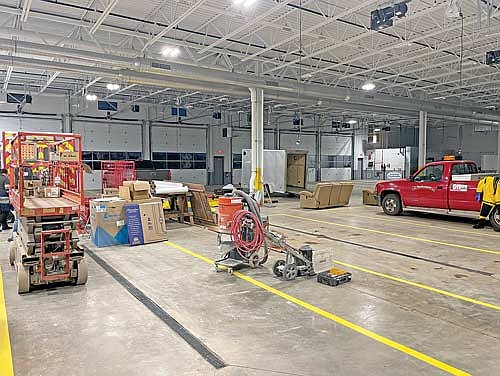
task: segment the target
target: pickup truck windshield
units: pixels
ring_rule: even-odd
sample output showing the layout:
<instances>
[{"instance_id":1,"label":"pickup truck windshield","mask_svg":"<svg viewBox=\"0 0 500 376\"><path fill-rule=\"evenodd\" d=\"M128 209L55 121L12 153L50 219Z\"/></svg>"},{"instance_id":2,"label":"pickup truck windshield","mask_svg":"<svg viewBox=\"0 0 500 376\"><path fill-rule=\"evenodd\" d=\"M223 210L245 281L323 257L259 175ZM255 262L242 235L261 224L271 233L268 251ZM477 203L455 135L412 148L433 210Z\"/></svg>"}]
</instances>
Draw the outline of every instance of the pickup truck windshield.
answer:
<instances>
[{"instance_id":1,"label":"pickup truck windshield","mask_svg":"<svg viewBox=\"0 0 500 376\"><path fill-rule=\"evenodd\" d=\"M443 170L443 165L431 165L426 167L415 176L414 180L417 182L437 182L442 180Z\"/></svg>"}]
</instances>

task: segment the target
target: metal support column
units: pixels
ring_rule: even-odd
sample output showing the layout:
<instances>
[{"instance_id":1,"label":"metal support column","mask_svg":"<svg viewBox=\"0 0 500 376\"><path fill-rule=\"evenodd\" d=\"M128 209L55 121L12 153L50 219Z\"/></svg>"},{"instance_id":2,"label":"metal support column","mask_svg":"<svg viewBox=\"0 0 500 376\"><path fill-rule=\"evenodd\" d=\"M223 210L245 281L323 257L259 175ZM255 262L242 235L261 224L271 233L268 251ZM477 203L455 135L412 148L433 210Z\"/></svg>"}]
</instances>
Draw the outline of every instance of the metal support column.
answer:
<instances>
[{"instance_id":1,"label":"metal support column","mask_svg":"<svg viewBox=\"0 0 500 376\"><path fill-rule=\"evenodd\" d=\"M255 194L257 201L262 201L264 196L263 193L263 169L264 147L263 141L264 131L264 121L263 117L264 97L263 89L259 88L250 88L252 109L251 117L252 129L251 127L252 149L252 173L250 181L250 191Z\"/></svg>"},{"instance_id":2,"label":"metal support column","mask_svg":"<svg viewBox=\"0 0 500 376\"><path fill-rule=\"evenodd\" d=\"M143 159L148 160L152 159L151 158L151 121L147 120L143 120L141 125L142 145L142 151Z\"/></svg>"},{"instance_id":3,"label":"metal support column","mask_svg":"<svg viewBox=\"0 0 500 376\"><path fill-rule=\"evenodd\" d=\"M66 113L62 114L62 132L65 133L72 133L73 131L72 121L71 106L71 97L66 95L65 99L65 103Z\"/></svg>"},{"instance_id":4,"label":"metal support column","mask_svg":"<svg viewBox=\"0 0 500 376\"><path fill-rule=\"evenodd\" d=\"M351 180L355 180L355 162L358 162L356 161L355 160L355 143L356 137L355 132L355 128L353 125L353 132L351 138Z\"/></svg>"},{"instance_id":5,"label":"metal support column","mask_svg":"<svg viewBox=\"0 0 500 376\"><path fill-rule=\"evenodd\" d=\"M317 119L317 118L318 117L314 116L316 135L315 142L316 140L316 158L315 162L316 176L316 181L319 182L321 181L321 123L321 119Z\"/></svg>"},{"instance_id":6,"label":"metal support column","mask_svg":"<svg viewBox=\"0 0 500 376\"><path fill-rule=\"evenodd\" d=\"M419 153L418 164L419 168L423 167L425 165L426 161L426 149L427 127L427 112L423 111L419 111Z\"/></svg>"}]
</instances>

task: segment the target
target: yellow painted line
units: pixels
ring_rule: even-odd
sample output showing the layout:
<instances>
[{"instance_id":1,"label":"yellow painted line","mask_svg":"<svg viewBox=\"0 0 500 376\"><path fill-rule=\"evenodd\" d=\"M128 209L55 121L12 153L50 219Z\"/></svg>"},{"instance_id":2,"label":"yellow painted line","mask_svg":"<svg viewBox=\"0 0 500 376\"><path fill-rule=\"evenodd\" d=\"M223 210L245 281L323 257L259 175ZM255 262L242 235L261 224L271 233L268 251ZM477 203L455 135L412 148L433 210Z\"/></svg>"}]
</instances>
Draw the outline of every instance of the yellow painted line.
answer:
<instances>
[{"instance_id":1,"label":"yellow painted line","mask_svg":"<svg viewBox=\"0 0 500 376\"><path fill-rule=\"evenodd\" d=\"M450 297L458 299L478 305L500 311L500 306L478 300L436 288L419 283L410 281L405 279L396 277L375 271L337 260L334 260L334 263L367 273L391 280L423 289L440 294ZM313 235L304 234L307 236L314 237Z\"/></svg>"},{"instance_id":2,"label":"yellow painted line","mask_svg":"<svg viewBox=\"0 0 500 376\"><path fill-rule=\"evenodd\" d=\"M12 359L8 326L4 295L3 281L1 269L0 267L0 376L12 376L14 375Z\"/></svg>"},{"instance_id":3,"label":"yellow painted line","mask_svg":"<svg viewBox=\"0 0 500 376\"><path fill-rule=\"evenodd\" d=\"M441 241L434 240L416 237L395 233L355 226L343 224L335 222L324 221L300 216L294 215L290 215L281 213L279 214L271 214L268 216L283 216L303 220L320 223L327 224L340 227L347 228L369 232L379 234L385 235L428 243L442 245L457 248L480 252L495 254L500 255L500 251L491 250L468 246L456 244L449 243Z\"/></svg>"},{"instance_id":4,"label":"yellow painted line","mask_svg":"<svg viewBox=\"0 0 500 376\"><path fill-rule=\"evenodd\" d=\"M257 280L238 272L234 272L233 275L275 295L280 297L299 306L330 320L361 334L367 337L392 348L417 359L452 375L465 376L470 374L425 354L364 328L338 316L272 287ZM213 260L167 240L166 244L185 253L213 265Z\"/></svg>"},{"instance_id":5,"label":"yellow painted line","mask_svg":"<svg viewBox=\"0 0 500 376\"><path fill-rule=\"evenodd\" d=\"M489 308L500 311L500 306L485 302L470 298L457 294L429 286L419 283L414 282L404 279L385 274L361 267L357 266L337 260L334 260L334 263L367 273L391 280L423 289L450 297L465 301L471 303Z\"/></svg>"},{"instance_id":6,"label":"yellow painted line","mask_svg":"<svg viewBox=\"0 0 500 376\"><path fill-rule=\"evenodd\" d=\"M498 238L500 239L500 235L493 234L482 231L473 231L448 227L444 226L439 226L427 224L417 223L416 221L412 221L397 219L382 218L371 216L362 215L356 214L350 214L350 216L365 219L370 218L368 219L373 219L378 221L393 222L401 224L407 224L416 226L436 229L440 229L448 231L458 232L464 234L469 234L484 237L484 236Z\"/></svg>"}]
</instances>

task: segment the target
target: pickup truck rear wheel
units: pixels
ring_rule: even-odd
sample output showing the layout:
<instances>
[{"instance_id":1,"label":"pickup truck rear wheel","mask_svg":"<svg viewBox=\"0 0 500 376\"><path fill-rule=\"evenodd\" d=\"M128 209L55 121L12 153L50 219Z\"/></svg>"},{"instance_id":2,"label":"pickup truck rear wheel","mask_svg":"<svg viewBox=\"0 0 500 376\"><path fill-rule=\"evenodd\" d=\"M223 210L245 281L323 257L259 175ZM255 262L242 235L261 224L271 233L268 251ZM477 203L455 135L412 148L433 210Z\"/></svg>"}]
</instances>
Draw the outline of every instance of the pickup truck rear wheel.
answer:
<instances>
[{"instance_id":1,"label":"pickup truck rear wheel","mask_svg":"<svg viewBox=\"0 0 500 376\"><path fill-rule=\"evenodd\" d=\"M495 231L500 232L500 205L497 205L493 210L490 215L490 220L491 224Z\"/></svg>"},{"instance_id":2,"label":"pickup truck rear wheel","mask_svg":"<svg viewBox=\"0 0 500 376\"><path fill-rule=\"evenodd\" d=\"M382 203L382 207L385 214L393 216L396 216L402 213L402 204L399 195L391 193L392 194L388 194L383 198Z\"/></svg>"}]
</instances>

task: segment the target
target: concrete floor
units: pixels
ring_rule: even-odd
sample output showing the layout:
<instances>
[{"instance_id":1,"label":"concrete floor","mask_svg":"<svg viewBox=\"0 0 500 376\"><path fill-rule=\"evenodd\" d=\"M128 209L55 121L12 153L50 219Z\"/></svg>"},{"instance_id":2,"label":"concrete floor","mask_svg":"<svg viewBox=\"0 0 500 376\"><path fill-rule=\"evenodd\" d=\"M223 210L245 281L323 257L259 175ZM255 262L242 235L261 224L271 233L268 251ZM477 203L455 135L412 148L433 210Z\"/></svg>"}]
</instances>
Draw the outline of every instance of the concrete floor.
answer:
<instances>
[{"instance_id":1,"label":"concrete floor","mask_svg":"<svg viewBox=\"0 0 500 376\"><path fill-rule=\"evenodd\" d=\"M114 247L95 250L97 254L158 304L225 361L227 367L216 370L91 259L87 286L66 286L42 290L20 296L15 291L15 273L8 264L6 246L1 257L15 375L244 375L327 375L338 374L361 375L429 375L460 374L449 368L445 371L280 297L236 276L214 272L214 267L163 242L140 247ZM276 254L260 269L244 269L243 274L384 337L473 375L499 375L500 362L500 289L497 276L500 272L500 234L488 229L477 231L471 230L471 221L412 214L394 218L382 215L379 208L360 206L360 197L356 192L351 207L325 210L300 210L297 200L281 199L275 207L263 209L273 224L349 242L403 253L471 269L471 271L387 253L382 251L288 230L275 229L287 234L291 245L311 244L318 256L333 255L334 259L353 266L336 265L353 272L353 282L337 287L319 285L314 278L286 282L274 277L271 270ZM215 234L199 228L174 224L169 227L169 241L213 259L218 255ZM472 302L427 289L426 286L474 299ZM422 285L410 285L404 281L416 282Z\"/></svg>"}]
</instances>

